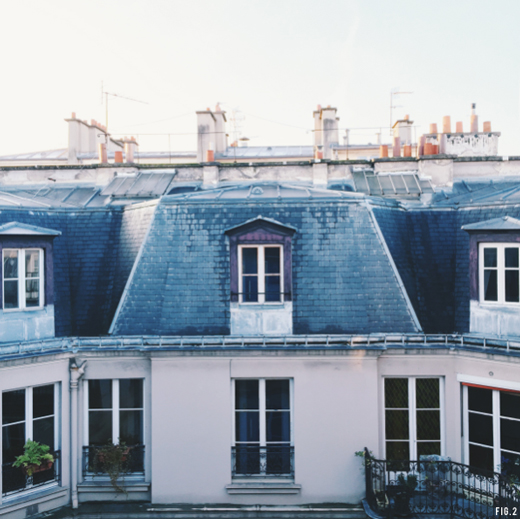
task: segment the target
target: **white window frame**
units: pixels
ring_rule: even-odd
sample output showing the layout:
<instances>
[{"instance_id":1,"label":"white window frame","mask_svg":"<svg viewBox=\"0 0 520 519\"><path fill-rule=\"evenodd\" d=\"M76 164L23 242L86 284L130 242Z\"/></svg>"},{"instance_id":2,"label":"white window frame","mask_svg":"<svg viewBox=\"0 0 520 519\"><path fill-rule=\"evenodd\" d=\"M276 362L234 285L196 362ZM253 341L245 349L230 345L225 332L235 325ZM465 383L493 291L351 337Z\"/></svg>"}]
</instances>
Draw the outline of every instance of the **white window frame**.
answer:
<instances>
[{"instance_id":1,"label":"white window frame","mask_svg":"<svg viewBox=\"0 0 520 519\"><path fill-rule=\"evenodd\" d=\"M238 246L238 271L239 301L241 304L254 305L262 304L271 305L280 305L284 303L284 265L283 246L278 244L249 244ZM258 301L250 302L243 301L243 276L242 267L243 263L242 259L243 249L257 249L258 281ZM278 248L280 252L280 273L275 275L280 275L280 301L265 301L265 275L270 276L265 271L265 248Z\"/></svg>"},{"instance_id":2,"label":"white window frame","mask_svg":"<svg viewBox=\"0 0 520 519\"><path fill-rule=\"evenodd\" d=\"M441 456L445 456L445 400L444 377L426 375L422 376L388 375L383 378L382 393L383 413L382 426L383 448L386 459L386 446L387 442L386 433L386 416L385 385L387 379L408 379L408 405L409 435L409 448L410 460L418 460L418 454L417 447L418 443L426 443L433 440L417 440L417 416L416 379L438 379L439 381L440 443ZM390 410L403 410L406 408L387 408ZM404 440L387 440L390 441L406 441Z\"/></svg>"},{"instance_id":3,"label":"white window frame","mask_svg":"<svg viewBox=\"0 0 520 519\"><path fill-rule=\"evenodd\" d=\"M492 242L481 242L479 245L478 258L479 272L479 297L480 303L488 305L504 305L517 307L520 306L520 302L507 302L505 299L505 270L520 270L515 268L505 268L505 248L515 248L519 249L519 260L520 258L520 245L513 242L498 243ZM497 249L497 301L485 300L484 288L484 250L485 248ZM486 270L490 270L489 266Z\"/></svg>"},{"instance_id":4,"label":"white window frame","mask_svg":"<svg viewBox=\"0 0 520 519\"><path fill-rule=\"evenodd\" d=\"M61 441L59 424L61 423L60 392L60 382L39 384L35 386L14 388L8 389L1 392L2 394L14 391L25 390L25 420L6 424L1 423L3 436L3 428L23 423L25 424L25 441L33 440L33 424L34 420L40 420L54 415L54 451L61 450ZM33 404L33 389L38 387L54 385L54 414L40 417L34 419ZM48 486L57 486L59 482L52 480L43 488L48 488ZM33 491L32 487L28 486L23 492L29 492ZM12 497L17 498L21 492L17 490ZM4 503L9 498L9 494L3 496ZM38 487L39 491L42 487Z\"/></svg>"},{"instance_id":5,"label":"white window frame","mask_svg":"<svg viewBox=\"0 0 520 519\"><path fill-rule=\"evenodd\" d=\"M41 310L44 306L45 283L44 266L44 258L43 249L36 247L32 248L6 248L2 250L2 308L4 312L28 311ZM4 264L5 252L17 251L18 267L18 302L19 304L17 308L5 308L5 281ZM25 251L39 251L39 263L40 269L38 278L27 278L26 274ZM26 280L30 280L39 279L39 304L36 306L27 307L26 304L25 292Z\"/></svg>"},{"instance_id":6,"label":"white window frame","mask_svg":"<svg viewBox=\"0 0 520 519\"><path fill-rule=\"evenodd\" d=\"M474 445L479 446L493 450L493 470L496 472L501 472L501 451L505 451L520 457L520 454L501 448L501 420L502 416L500 413L500 391L507 392L507 389L503 388L482 387L482 389L492 390L492 411L491 413L493 428L493 445L491 446L469 441L469 406L468 385L462 385L463 395L463 432L464 444L463 448L464 456L464 461L468 466L470 463L470 458L469 451L470 443ZM472 410L472 413L488 416L491 414ZM504 417L505 419L519 422L520 419L509 417Z\"/></svg>"},{"instance_id":7,"label":"white window frame","mask_svg":"<svg viewBox=\"0 0 520 519\"><path fill-rule=\"evenodd\" d=\"M142 418L143 436L142 445L146 445L145 411L146 402L145 397L145 379L142 377L125 377L121 379L107 379L112 381L112 407L104 409L90 409L89 404L89 385L90 379L85 380L84 395L84 404L86 415L84 422L84 446L90 446L89 431L89 415L90 411L112 411L112 441L115 443L119 443L120 431L120 411L127 408L120 408L119 401L120 392L119 389L119 380L135 379L142 380L143 402L143 408L132 408L131 410L142 410ZM104 380L102 379L94 378L91 380Z\"/></svg>"}]
</instances>

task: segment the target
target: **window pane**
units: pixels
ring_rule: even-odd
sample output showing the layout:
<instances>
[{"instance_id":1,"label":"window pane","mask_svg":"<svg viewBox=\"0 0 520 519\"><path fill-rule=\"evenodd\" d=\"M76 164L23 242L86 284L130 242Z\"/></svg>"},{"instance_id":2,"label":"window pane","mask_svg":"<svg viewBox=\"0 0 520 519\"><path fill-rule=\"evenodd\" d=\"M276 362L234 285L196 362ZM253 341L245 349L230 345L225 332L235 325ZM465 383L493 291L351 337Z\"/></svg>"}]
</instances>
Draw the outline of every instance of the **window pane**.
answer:
<instances>
[{"instance_id":1,"label":"window pane","mask_svg":"<svg viewBox=\"0 0 520 519\"><path fill-rule=\"evenodd\" d=\"M390 408L408 408L408 379L402 378L387 378L385 381L385 407Z\"/></svg>"},{"instance_id":2,"label":"window pane","mask_svg":"<svg viewBox=\"0 0 520 519\"><path fill-rule=\"evenodd\" d=\"M243 276L243 283L242 281L243 289L243 302L258 302L258 276Z\"/></svg>"},{"instance_id":3,"label":"window pane","mask_svg":"<svg viewBox=\"0 0 520 519\"><path fill-rule=\"evenodd\" d=\"M143 411L120 411L120 436L119 441L131 445L141 444L143 441Z\"/></svg>"},{"instance_id":4,"label":"window pane","mask_svg":"<svg viewBox=\"0 0 520 519\"><path fill-rule=\"evenodd\" d=\"M89 409L112 409L112 380L107 379L105 380L89 380Z\"/></svg>"},{"instance_id":5,"label":"window pane","mask_svg":"<svg viewBox=\"0 0 520 519\"><path fill-rule=\"evenodd\" d=\"M52 415L54 414L54 385L46 385L46 386L33 387L33 417L35 418Z\"/></svg>"},{"instance_id":6,"label":"window pane","mask_svg":"<svg viewBox=\"0 0 520 519\"><path fill-rule=\"evenodd\" d=\"M504 419L500 419L501 435L501 448L512 451L519 452L520 454L520 422L512 420Z\"/></svg>"},{"instance_id":7,"label":"window pane","mask_svg":"<svg viewBox=\"0 0 520 519\"><path fill-rule=\"evenodd\" d=\"M519 302L519 270L505 270L505 302Z\"/></svg>"},{"instance_id":8,"label":"window pane","mask_svg":"<svg viewBox=\"0 0 520 519\"><path fill-rule=\"evenodd\" d=\"M235 403L236 409L259 409L259 384L258 380L235 380Z\"/></svg>"},{"instance_id":9,"label":"window pane","mask_svg":"<svg viewBox=\"0 0 520 519\"><path fill-rule=\"evenodd\" d=\"M484 248L484 267L497 267L497 249L495 248Z\"/></svg>"},{"instance_id":10,"label":"window pane","mask_svg":"<svg viewBox=\"0 0 520 519\"><path fill-rule=\"evenodd\" d=\"M505 267L508 268L518 268L519 266L519 249L516 247L512 248L505 248Z\"/></svg>"},{"instance_id":11,"label":"window pane","mask_svg":"<svg viewBox=\"0 0 520 519\"><path fill-rule=\"evenodd\" d=\"M242 248L242 270L243 274L258 274L257 254L258 248Z\"/></svg>"},{"instance_id":12,"label":"window pane","mask_svg":"<svg viewBox=\"0 0 520 519\"><path fill-rule=\"evenodd\" d=\"M520 394L516 393L511 393L500 391L500 412L501 416L505 416L520 419Z\"/></svg>"},{"instance_id":13,"label":"window pane","mask_svg":"<svg viewBox=\"0 0 520 519\"><path fill-rule=\"evenodd\" d=\"M417 411L417 440L440 440L440 411Z\"/></svg>"},{"instance_id":14,"label":"window pane","mask_svg":"<svg viewBox=\"0 0 520 519\"><path fill-rule=\"evenodd\" d=\"M487 389L472 387L468 387L468 406L470 410L488 413L492 414L492 391Z\"/></svg>"},{"instance_id":15,"label":"window pane","mask_svg":"<svg viewBox=\"0 0 520 519\"><path fill-rule=\"evenodd\" d=\"M39 278L40 268L39 262L40 255L38 250L26 250L25 253L26 275L26 278Z\"/></svg>"},{"instance_id":16,"label":"window pane","mask_svg":"<svg viewBox=\"0 0 520 519\"><path fill-rule=\"evenodd\" d=\"M265 302L279 302L281 299L280 276L265 276Z\"/></svg>"},{"instance_id":17,"label":"window pane","mask_svg":"<svg viewBox=\"0 0 520 519\"><path fill-rule=\"evenodd\" d=\"M497 270L484 270L484 300L489 301L498 301L497 292Z\"/></svg>"},{"instance_id":18,"label":"window pane","mask_svg":"<svg viewBox=\"0 0 520 519\"><path fill-rule=\"evenodd\" d=\"M5 250L4 253L4 269L3 271L4 279L14 278L18 278L18 251L14 250Z\"/></svg>"},{"instance_id":19,"label":"window pane","mask_svg":"<svg viewBox=\"0 0 520 519\"><path fill-rule=\"evenodd\" d=\"M386 442L386 456L388 460L410 460L409 449L409 442Z\"/></svg>"},{"instance_id":20,"label":"window pane","mask_svg":"<svg viewBox=\"0 0 520 519\"><path fill-rule=\"evenodd\" d=\"M120 406L121 409L138 409L143 408L143 379L121 379L119 382Z\"/></svg>"},{"instance_id":21,"label":"window pane","mask_svg":"<svg viewBox=\"0 0 520 519\"><path fill-rule=\"evenodd\" d=\"M25 443L25 423L21 423L19 424L3 427L2 436L2 452L3 454L2 463L10 463L14 461L16 457L23 453L23 447Z\"/></svg>"},{"instance_id":22,"label":"window pane","mask_svg":"<svg viewBox=\"0 0 520 519\"><path fill-rule=\"evenodd\" d=\"M401 440L405 439L409 439L409 415L407 410L399 411L387 410L385 415L386 419L385 427L387 439L397 439Z\"/></svg>"},{"instance_id":23,"label":"window pane","mask_svg":"<svg viewBox=\"0 0 520 519\"><path fill-rule=\"evenodd\" d=\"M2 424L4 425L25 420L25 390L20 390L5 392L2 395Z\"/></svg>"},{"instance_id":24,"label":"window pane","mask_svg":"<svg viewBox=\"0 0 520 519\"><path fill-rule=\"evenodd\" d=\"M441 446L440 442L419 442L417 445L418 457L425 455L433 455L431 454L440 455L441 453Z\"/></svg>"},{"instance_id":25,"label":"window pane","mask_svg":"<svg viewBox=\"0 0 520 519\"><path fill-rule=\"evenodd\" d=\"M492 417L473 413L469 413L469 441L486 445L493 446L493 436Z\"/></svg>"},{"instance_id":26,"label":"window pane","mask_svg":"<svg viewBox=\"0 0 520 519\"><path fill-rule=\"evenodd\" d=\"M19 308L18 297L18 281L10 280L12 281L4 281L4 308Z\"/></svg>"},{"instance_id":27,"label":"window pane","mask_svg":"<svg viewBox=\"0 0 520 519\"><path fill-rule=\"evenodd\" d=\"M280 274L280 248L276 247L267 247L264 249L265 261L265 274Z\"/></svg>"},{"instance_id":28,"label":"window pane","mask_svg":"<svg viewBox=\"0 0 520 519\"><path fill-rule=\"evenodd\" d=\"M439 397L439 379L436 378L432 379L416 379L416 389L417 409L440 408Z\"/></svg>"},{"instance_id":29,"label":"window pane","mask_svg":"<svg viewBox=\"0 0 520 519\"><path fill-rule=\"evenodd\" d=\"M30 280L26 280L25 284L25 288L26 292L25 293L26 307L36 307L40 305L40 287L39 289L40 284L39 279L32 279Z\"/></svg>"},{"instance_id":30,"label":"window pane","mask_svg":"<svg viewBox=\"0 0 520 519\"><path fill-rule=\"evenodd\" d=\"M259 441L259 411L240 411L235 413L235 423L236 442L242 442Z\"/></svg>"},{"instance_id":31,"label":"window pane","mask_svg":"<svg viewBox=\"0 0 520 519\"><path fill-rule=\"evenodd\" d=\"M103 445L111 441L113 442L118 440L112 437L112 411L89 411L89 445Z\"/></svg>"},{"instance_id":32,"label":"window pane","mask_svg":"<svg viewBox=\"0 0 520 519\"><path fill-rule=\"evenodd\" d=\"M51 451L54 451L54 417L53 416L39 419L33 421L33 440L49 446Z\"/></svg>"},{"instance_id":33,"label":"window pane","mask_svg":"<svg viewBox=\"0 0 520 519\"><path fill-rule=\"evenodd\" d=\"M469 465L473 467L479 468L485 470L492 471L494 470L493 459L493 449L470 444L469 447L470 461Z\"/></svg>"},{"instance_id":34,"label":"window pane","mask_svg":"<svg viewBox=\"0 0 520 519\"><path fill-rule=\"evenodd\" d=\"M290 413L287 411L268 411L266 414L266 442L290 442Z\"/></svg>"},{"instance_id":35,"label":"window pane","mask_svg":"<svg viewBox=\"0 0 520 519\"><path fill-rule=\"evenodd\" d=\"M289 380L266 380L266 409L270 410L283 409L290 409L289 396Z\"/></svg>"}]
</instances>

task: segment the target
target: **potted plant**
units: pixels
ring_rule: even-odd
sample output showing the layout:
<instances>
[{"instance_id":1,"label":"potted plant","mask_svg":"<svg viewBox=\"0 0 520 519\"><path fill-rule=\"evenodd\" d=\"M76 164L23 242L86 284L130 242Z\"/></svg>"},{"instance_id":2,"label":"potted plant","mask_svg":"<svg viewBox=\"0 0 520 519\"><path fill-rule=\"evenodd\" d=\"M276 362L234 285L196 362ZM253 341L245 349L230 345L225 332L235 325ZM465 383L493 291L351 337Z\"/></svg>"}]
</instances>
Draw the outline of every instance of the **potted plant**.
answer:
<instances>
[{"instance_id":1,"label":"potted plant","mask_svg":"<svg viewBox=\"0 0 520 519\"><path fill-rule=\"evenodd\" d=\"M13 464L14 467L21 467L24 472L27 476L31 476L36 473L51 469L54 462L54 456L48 452L51 450L49 446L29 439L24 446L24 453L16 458L15 462Z\"/></svg>"},{"instance_id":2,"label":"potted plant","mask_svg":"<svg viewBox=\"0 0 520 519\"><path fill-rule=\"evenodd\" d=\"M406 476L400 473L397 480L398 482L393 490L394 496L394 502L395 504L394 509L395 515L404 516L410 515L411 512L410 507L410 500L413 495L418 483L418 479L416 475L410 474Z\"/></svg>"},{"instance_id":3,"label":"potted plant","mask_svg":"<svg viewBox=\"0 0 520 519\"><path fill-rule=\"evenodd\" d=\"M92 463L92 468L95 473L100 474L107 474L116 492L127 493L125 488L118 483L119 477L124 481L125 474L129 472L128 462L130 457L130 448L123 442L114 445L110 440L106 445L93 448L94 452Z\"/></svg>"}]
</instances>

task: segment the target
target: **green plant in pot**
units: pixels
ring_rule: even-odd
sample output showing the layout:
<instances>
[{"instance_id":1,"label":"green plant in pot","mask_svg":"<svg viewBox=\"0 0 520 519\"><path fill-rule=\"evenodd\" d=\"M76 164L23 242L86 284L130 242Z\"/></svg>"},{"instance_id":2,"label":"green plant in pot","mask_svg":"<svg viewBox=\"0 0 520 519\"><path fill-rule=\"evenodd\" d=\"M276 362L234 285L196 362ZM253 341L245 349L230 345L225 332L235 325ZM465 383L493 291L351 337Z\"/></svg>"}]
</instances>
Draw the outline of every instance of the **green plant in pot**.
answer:
<instances>
[{"instance_id":1,"label":"green plant in pot","mask_svg":"<svg viewBox=\"0 0 520 519\"><path fill-rule=\"evenodd\" d=\"M117 481L121 478L124 483L124 477L129 471L130 448L123 441L118 444L114 444L110 441L102 447L91 447L93 451L92 463L91 468L97 474L108 474L112 485L117 492L127 494L126 489Z\"/></svg>"},{"instance_id":2,"label":"green plant in pot","mask_svg":"<svg viewBox=\"0 0 520 519\"><path fill-rule=\"evenodd\" d=\"M405 478L405 474L399 474L397 480L398 482L396 486L394 498L395 502L395 509L394 511L396 515L405 516L409 515L411 513L410 508L410 500L413 495L418 483L418 477L413 474L408 474Z\"/></svg>"},{"instance_id":3,"label":"green plant in pot","mask_svg":"<svg viewBox=\"0 0 520 519\"><path fill-rule=\"evenodd\" d=\"M31 476L35 473L51 469L54 462L54 458L52 454L50 454L50 446L28 439L24 446L24 453L16 458L13 464L14 467L21 467L24 472L27 476Z\"/></svg>"}]
</instances>

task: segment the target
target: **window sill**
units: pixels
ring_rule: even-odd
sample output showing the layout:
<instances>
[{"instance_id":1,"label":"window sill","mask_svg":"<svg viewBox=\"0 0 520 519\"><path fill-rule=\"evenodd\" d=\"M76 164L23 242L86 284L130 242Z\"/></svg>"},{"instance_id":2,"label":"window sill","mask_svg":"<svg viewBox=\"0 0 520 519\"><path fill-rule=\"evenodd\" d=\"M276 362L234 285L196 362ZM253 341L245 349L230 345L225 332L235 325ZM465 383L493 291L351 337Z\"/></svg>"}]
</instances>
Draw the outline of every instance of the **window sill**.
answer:
<instances>
[{"instance_id":1,"label":"window sill","mask_svg":"<svg viewBox=\"0 0 520 519\"><path fill-rule=\"evenodd\" d=\"M6 514L26 507L32 505L46 502L52 500L67 497L69 488L60 486L54 482L46 486L42 486L34 489L29 489L10 496L6 496L2 498L2 503L0 507L0 515Z\"/></svg>"},{"instance_id":2,"label":"window sill","mask_svg":"<svg viewBox=\"0 0 520 519\"><path fill-rule=\"evenodd\" d=\"M6 313L13 313L20 312L18 313L26 312L30 312L41 311L45 309L45 306L38 306L40 307L20 308L5 308L1 310Z\"/></svg>"},{"instance_id":3,"label":"window sill","mask_svg":"<svg viewBox=\"0 0 520 519\"><path fill-rule=\"evenodd\" d=\"M252 481L247 478L240 479L236 477L231 484L226 486L227 494L299 494L301 491L301 485L295 484L292 480L271 478Z\"/></svg>"}]
</instances>

